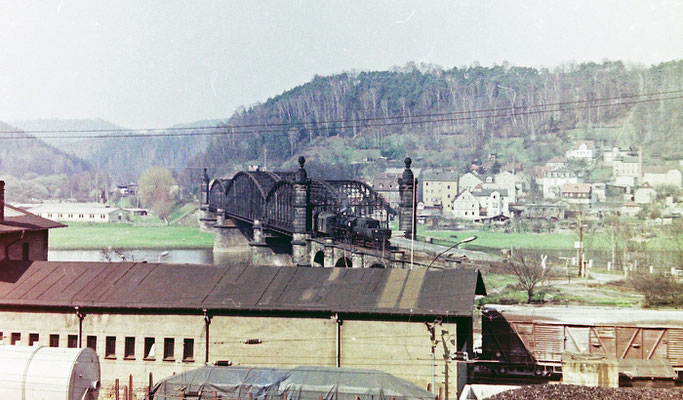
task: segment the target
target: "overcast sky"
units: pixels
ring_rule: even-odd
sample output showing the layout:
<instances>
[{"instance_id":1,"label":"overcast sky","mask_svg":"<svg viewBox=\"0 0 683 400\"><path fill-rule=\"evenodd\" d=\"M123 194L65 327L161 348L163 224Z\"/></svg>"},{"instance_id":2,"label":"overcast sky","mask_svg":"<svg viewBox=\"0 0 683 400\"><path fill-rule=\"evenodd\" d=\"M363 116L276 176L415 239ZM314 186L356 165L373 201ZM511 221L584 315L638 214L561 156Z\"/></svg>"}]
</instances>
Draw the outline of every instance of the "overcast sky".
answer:
<instances>
[{"instance_id":1,"label":"overcast sky","mask_svg":"<svg viewBox=\"0 0 683 400\"><path fill-rule=\"evenodd\" d=\"M203 119L228 118L239 105L247 106L309 81L315 74L326 75L348 70L383 70L411 61L437 64L447 68L478 63L486 66L507 61L514 65L554 67L565 62L616 60L644 65L683 58L683 0L656 1L639 0L433 1L214 1L50 1L0 0L0 120L51 118L101 118L131 128L154 128Z\"/></svg>"}]
</instances>

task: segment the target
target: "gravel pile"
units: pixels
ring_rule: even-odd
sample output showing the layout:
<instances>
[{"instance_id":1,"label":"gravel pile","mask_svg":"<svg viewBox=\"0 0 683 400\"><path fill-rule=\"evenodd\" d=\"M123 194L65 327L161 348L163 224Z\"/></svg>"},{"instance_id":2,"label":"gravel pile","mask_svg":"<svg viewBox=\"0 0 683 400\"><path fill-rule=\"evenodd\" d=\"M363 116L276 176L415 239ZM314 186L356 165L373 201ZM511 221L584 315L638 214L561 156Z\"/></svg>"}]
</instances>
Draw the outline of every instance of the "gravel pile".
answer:
<instances>
[{"instance_id":1,"label":"gravel pile","mask_svg":"<svg viewBox=\"0 0 683 400\"><path fill-rule=\"evenodd\" d=\"M525 386L517 389L505 391L489 398L491 400L558 400L562 399L583 400L590 400L594 399L607 400L633 400L648 399L667 400L672 399L683 400L683 390L675 389L631 388L610 388L590 387L573 385L552 384L554 385L537 385Z\"/></svg>"}]
</instances>

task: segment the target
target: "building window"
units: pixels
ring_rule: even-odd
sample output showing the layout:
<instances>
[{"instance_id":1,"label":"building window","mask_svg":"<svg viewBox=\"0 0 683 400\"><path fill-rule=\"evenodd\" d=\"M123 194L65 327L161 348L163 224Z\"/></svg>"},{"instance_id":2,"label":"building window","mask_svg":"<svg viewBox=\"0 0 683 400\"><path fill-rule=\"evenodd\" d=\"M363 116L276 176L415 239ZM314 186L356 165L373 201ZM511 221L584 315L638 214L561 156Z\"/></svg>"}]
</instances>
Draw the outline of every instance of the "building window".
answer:
<instances>
[{"instance_id":1,"label":"building window","mask_svg":"<svg viewBox=\"0 0 683 400\"><path fill-rule=\"evenodd\" d=\"M144 340L144 359L147 360L154 360L155 358L155 338L151 337L146 337Z\"/></svg>"},{"instance_id":2,"label":"building window","mask_svg":"<svg viewBox=\"0 0 683 400\"><path fill-rule=\"evenodd\" d=\"M164 341L164 355L163 359L166 361L173 361L174 359L174 338L165 338Z\"/></svg>"},{"instance_id":3,"label":"building window","mask_svg":"<svg viewBox=\"0 0 683 400\"><path fill-rule=\"evenodd\" d=\"M185 338L183 342L183 361L187 362L194 361L193 356L194 358L194 339L190 338Z\"/></svg>"},{"instance_id":4,"label":"building window","mask_svg":"<svg viewBox=\"0 0 683 400\"><path fill-rule=\"evenodd\" d=\"M77 348L78 346L78 336L76 335L68 335L67 340L67 347L70 348Z\"/></svg>"},{"instance_id":5,"label":"building window","mask_svg":"<svg viewBox=\"0 0 683 400\"><path fill-rule=\"evenodd\" d=\"M105 342L105 358L116 358L116 337L114 336L107 336Z\"/></svg>"},{"instance_id":6,"label":"building window","mask_svg":"<svg viewBox=\"0 0 683 400\"><path fill-rule=\"evenodd\" d=\"M101 219L105 219L105 215L103 214L101 214L100 217Z\"/></svg>"},{"instance_id":7,"label":"building window","mask_svg":"<svg viewBox=\"0 0 683 400\"><path fill-rule=\"evenodd\" d=\"M35 343L39 341L39 334L37 333L30 333L29 336L29 346L33 346L34 344Z\"/></svg>"},{"instance_id":8,"label":"building window","mask_svg":"<svg viewBox=\"0 0 683 400\"><path fill-rule=\"evenodd\" d=\"M11 333L11 340L10 344L13 345L14 345L18 344L21 340L21 333L16 332L12 332L14 333Z\"/></svg>"},{"instance_id":9,"label":"building window","mask_svg":"<svg viewBox=\"0 0 683 400\"><path fill-rule=\"evenodd\" d=\"M59 335L57 334L50 334L49 337L49 347L59 347Z\"/></svg>"},{"instance_id":10,"label":"building window","mask_svg":"<svg viewBox=\"0 0 683 400\"><path fill-rule=\"evenodd\" d=\"M68 214L69 219L70 218L73 218L73 214Z\"/></svg>"},{"instance_id":11,"label":"building window","mask_svg":"<svg viewBox=\"0 0 683 400\"><path fill-rule=\"evenodd\" d=\"M135 337L125 337L124 348L124 359L134 359L135 357Z\"/></svg>"},{"instance_id":12,"label":"building window","mask_svg":"<svg viewBox=\"0 0 683 400\"><path fill-rule=\"evenodd\" d=\"M83 218L85 216L83 214L79 214L79 218Z\"/></svg>"},{"instance_id":13,"label":"building window","mask_svg":"<svg viewBox=\"0 0 683 400\"><path fill-rule=\"evenodd\" d=\"M96 218L95 217L95 215L93 214L89 214L89 217L92 219Z\"/></svg>"},{"instance_id":14,"label":"building window","mask_svg":"<svg viewBox=\"0 0 683 400\"><path fill-rule=\"evenodd\" d=\"M88 348L90 348L94 351L96 352L97 350L97 337L95 336L87 336L86 343Z\"/></svg>"}]
</instances>

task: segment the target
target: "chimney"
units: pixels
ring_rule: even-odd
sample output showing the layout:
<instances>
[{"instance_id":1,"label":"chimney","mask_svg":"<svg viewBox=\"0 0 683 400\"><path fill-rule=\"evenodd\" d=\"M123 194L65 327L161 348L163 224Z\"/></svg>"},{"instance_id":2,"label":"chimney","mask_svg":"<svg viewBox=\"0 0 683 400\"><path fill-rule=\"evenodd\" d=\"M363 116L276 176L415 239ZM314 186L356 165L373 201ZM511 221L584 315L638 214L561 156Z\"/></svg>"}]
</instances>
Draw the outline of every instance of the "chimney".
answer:
<instances>
[{"instance_id":1,"label":"chimney","mask_svg":"<svg viewBox=\"0 0 683 400\"><path fill-rule=\"evenodd\" d=\"M2 180L0 180L0 223L4 222L4 218L5 198L5 182Z\"/></svg>"}]
</instances>

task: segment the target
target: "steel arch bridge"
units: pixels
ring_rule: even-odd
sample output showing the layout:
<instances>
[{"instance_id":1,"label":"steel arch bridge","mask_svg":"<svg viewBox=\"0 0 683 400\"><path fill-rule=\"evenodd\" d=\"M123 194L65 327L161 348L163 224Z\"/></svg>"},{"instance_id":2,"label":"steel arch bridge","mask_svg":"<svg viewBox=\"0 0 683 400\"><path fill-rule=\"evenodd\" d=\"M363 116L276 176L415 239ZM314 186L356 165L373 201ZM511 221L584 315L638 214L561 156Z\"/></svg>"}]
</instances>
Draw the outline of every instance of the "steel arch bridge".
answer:
<instances>
[{"instance_id":1,"label":"steel arch bridge","mask_svg":"<svg viewBox=\"0 0 683 400\"><path fill-rule=\"evenodd\" d=\"M240 171L231 179L214 179L209 183L208 204L210 212L224 211L226 216L250 223L259 220L264 228L288 235L293 234L294 209L293 205L295 172ZM387 201L367 184L354 180L328 180L320 181L312 180L309 185L310 190L308 209L311 215L324 211L337 212L345 210L355 215L374 217L388 223L388 216L391 210Z\"/></svg>"}]
</instances>

